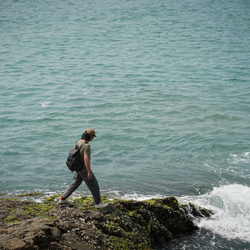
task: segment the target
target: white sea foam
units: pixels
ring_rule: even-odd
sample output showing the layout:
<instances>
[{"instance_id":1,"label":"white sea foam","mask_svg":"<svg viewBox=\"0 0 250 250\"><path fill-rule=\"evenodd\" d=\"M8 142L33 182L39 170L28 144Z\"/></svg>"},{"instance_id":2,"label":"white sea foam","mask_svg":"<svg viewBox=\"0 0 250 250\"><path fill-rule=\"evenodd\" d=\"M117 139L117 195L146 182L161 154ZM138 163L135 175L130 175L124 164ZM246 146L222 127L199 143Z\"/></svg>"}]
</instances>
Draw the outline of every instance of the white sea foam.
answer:
<instances>
[{"instance_id":1,"label":"white sea foam","mask_svg":"<svg viewBox=\"0 0 250 250\"><path fill-rule=\"evenodd\" d=\"M105 194L107 194L109 198L114 199L112 198L117 199L130 200L143 201L148 199L159 198L164 198L165 196L158 194L153 194L155 193L150 194L146 194L135 192L133 192L125 193L120 190L117 187L114 189L103 190Z\"/></svg>"},{"instance_id":2,"label":"white sea foam","mask_svg":"<svg viewBox=\"0 0 250 250\"><path fill-rule=\"evenodd\" d=\"M41 103L42 108L43 107L47 107L51 102L50 100L46 101L45 101Z\"/></svg>"},{"instance_id":3,"label":"white sea foam","mask_svg":"<svg viewBox=\"0 0 250 250\"><path fill-rule=\"evenodd\" d=\"M181 200L186 202L190 201L198 205L205 207L214 211L216 213L209 219L203 219L198 222L198 226L212 231L217 234L223 237L230 239L239 239L250 243L250 187L237 184L232 184L219 187L213 189L212 192L201 196L193 197L182 197Z\"/></svg>"},{"instance_id":4,"label":"white sea foam","mask_svg":"<svg viewBox=\"0 0 250 250\"><path fill-rule=\"evenodd\" d=\"M234 164L243 163L249 163L250 161L250 152L245 152L239 155L235 154L230 154L230 156L231 158L227 160L230 162Z\"/></svg>"},{"instance_id":5,"label":"white sea foam","mask_svg":"<svg viewBox=\"0 0 250 250\"><path fill-rule=\"evenodd\" d=\"M134 193L130 193L132 194L126 194L121 197L121 199L128 200L133 200L142 201L155 198L157 199L158 198L164 198L164 196L156 194L149 195Z\"/></svg>"},{"instance_id":6,"label":"white sea foam","mask_svg":"<svg viewBox=\"0 0 250 250\"><path fill-rule=\"evenodd\" d=\"M119 191L115 191L111 192L108 192L108 196L112 201L112 198L115 198L125 200L131 200L142 201L155 198L163 198L166 196L156 194L148 195L135 193L125 194L121 195ZM28 198L33 200L39 203L41 203L45 200L44 199L56 194L58 194L55 192L46 192L46 193L39 197L35 197ZM75 191L69 199L70 200L74 200L75 198L79 198L85 195L90 196L89 192L85 193ZM55 198L55 201L59 200L59 196L58 198ZM27 197L23 198L26 199L27 199Z\"/></svg>"}]
</instances>

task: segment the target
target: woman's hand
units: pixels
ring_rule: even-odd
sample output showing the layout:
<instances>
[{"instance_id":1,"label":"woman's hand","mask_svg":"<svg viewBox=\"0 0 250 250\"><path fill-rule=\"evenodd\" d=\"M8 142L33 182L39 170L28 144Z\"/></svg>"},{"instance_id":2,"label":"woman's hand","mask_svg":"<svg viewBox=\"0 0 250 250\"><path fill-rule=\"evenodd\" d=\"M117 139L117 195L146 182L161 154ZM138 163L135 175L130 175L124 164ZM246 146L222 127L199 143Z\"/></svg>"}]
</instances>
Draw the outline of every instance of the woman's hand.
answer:
<instances>
[{"instance_id":1,"label":"woman's hand","mask_svg":"<svg viewBox=\"0 0 250 250\"><path fill-rule=\"evenodd\" d=\"M88 172L88 180L92 180L93 176L92 177L92 172Z\"/></svg>"}]
</instances>

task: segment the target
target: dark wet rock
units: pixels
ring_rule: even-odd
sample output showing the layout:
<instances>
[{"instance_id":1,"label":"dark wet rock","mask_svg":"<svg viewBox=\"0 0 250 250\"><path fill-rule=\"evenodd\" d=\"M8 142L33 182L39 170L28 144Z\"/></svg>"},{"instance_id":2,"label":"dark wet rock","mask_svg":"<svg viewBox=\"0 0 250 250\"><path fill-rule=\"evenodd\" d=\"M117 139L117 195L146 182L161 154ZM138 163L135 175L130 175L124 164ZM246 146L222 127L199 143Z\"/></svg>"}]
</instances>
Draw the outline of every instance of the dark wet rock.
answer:
<instances>
[{"instance_id":1,"label":"dark wet rock","mask_svg":"<svg viewBox=\"0 0 250 250\"><path fill-rule=\"evenodd\" d=\"M46 199L43 204L28 201L10 200L0 199L0 249L77 249L81 250L98 249L151 249L165 245L173 238L184 234L191 233L198 228L194 222L194 217L202 217L209 216L211 212L203 208L196 207L194 204L180 206L175 197L168 197L164 199L154 199L143 201L105 200L109 205L108 207L98 210L93 207L93 201L88 197L84 196L73 201L73 206L70 207L66 206L62 207L55 203L53 198Z\"/></svg>"}]
</instances>

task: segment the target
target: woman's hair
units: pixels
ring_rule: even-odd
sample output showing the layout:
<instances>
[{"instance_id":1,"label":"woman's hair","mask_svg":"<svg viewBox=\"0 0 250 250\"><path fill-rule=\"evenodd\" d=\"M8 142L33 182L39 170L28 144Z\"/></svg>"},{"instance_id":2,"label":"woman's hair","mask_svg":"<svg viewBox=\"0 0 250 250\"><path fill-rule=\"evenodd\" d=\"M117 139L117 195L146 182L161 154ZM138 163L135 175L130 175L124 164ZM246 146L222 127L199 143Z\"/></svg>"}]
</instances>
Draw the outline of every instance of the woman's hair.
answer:
<instances>
[{"instance_id":1,"label":"woman's hair","mask_svg":"<svg viewBox=\"0 0 250 250\"><path fill-rule=\"evenodd\" d=\"M91 135L86 132L88 131L86 131L82 134L82 138L81 139L88 141L90 140L91 136Z\"/></svg>"}]
</instances>

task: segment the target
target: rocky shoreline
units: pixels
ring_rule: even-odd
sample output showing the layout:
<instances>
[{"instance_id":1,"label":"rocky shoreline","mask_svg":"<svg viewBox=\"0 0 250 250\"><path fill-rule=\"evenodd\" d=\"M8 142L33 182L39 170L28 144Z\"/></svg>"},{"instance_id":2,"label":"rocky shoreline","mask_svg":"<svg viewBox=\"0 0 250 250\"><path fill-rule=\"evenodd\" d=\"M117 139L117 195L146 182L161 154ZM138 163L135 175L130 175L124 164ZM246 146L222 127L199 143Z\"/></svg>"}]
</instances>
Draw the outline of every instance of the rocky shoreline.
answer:
<instances>
[{"instance_id":1,"label":"rocky shoreline","mask_svg":"<svg viewBox=\"0 0 250 250\"><path fill-rule=\"evenodd\" d=\"M60 206L55 201L59 195L44 199L43 203L39 203L32 201L22 201L17 198L5 199L0 199L0 249L52 249L62 249L66 250L75 249L79 250L100 249L154 249L165 246L169 241L175 237L180 237L184 234L189 234L198 229L193 220L198 217L209 217L212 213L204 208L197 207L192 204L180 205L178 201L175 197L167 197L163 199L152 199L144 201L124 200L110 200L103 196L104 202L109 204L107 207L99 210L93 207L93 202L92 198L85 196L73 200L70 206Z\"/></svg>"}]
</instances>

